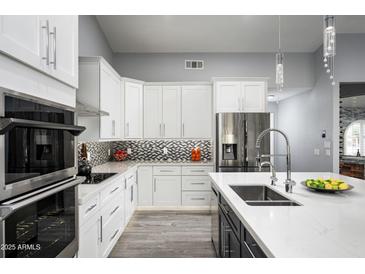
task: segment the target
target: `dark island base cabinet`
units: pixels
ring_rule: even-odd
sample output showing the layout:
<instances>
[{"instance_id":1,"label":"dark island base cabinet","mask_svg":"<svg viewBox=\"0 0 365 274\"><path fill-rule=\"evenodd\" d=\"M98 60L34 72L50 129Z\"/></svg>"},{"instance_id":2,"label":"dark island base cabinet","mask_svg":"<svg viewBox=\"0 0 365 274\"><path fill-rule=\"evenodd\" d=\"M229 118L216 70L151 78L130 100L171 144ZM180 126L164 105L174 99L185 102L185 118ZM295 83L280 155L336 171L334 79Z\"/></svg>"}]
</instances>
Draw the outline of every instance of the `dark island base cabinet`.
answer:
<instances>
[{"instance_id":1,"label":"dark island base cabinet","mask_svg":"<svg viewBox=\"0 0 365 274\"><path fill-rule=\"evenodd\" d=\"M219 202L219 241L220 245L219 249L220 257L227 258L265 258L267 257L249 232L244 227L223 197L220 195Z\"/></svg>"}]
</instances>

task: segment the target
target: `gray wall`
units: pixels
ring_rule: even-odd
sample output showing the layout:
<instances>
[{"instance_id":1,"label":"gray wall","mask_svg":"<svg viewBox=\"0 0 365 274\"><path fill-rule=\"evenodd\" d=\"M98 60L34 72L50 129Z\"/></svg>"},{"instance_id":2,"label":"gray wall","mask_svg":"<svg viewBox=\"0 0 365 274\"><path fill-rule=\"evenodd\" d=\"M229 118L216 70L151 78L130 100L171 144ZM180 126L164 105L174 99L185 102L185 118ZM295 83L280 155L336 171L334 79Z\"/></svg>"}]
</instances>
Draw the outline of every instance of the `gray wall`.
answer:
<instances>
[{"instance_id":1,"label":"gray wall","mask_svg":"<svg viewBox=\"0 0 365 274\"><path fill-rule=\"evenodd\" d=\"M112 64L113 60L113 53L106 39L104 34L101 29L94 15L79 15L79 56L103 56L108 62Z\"/></svg>"},{"instance_id":2,"label":"gray wall","mask_svg":"<svg viewBox=\"0 0 365 274\"><path fill-rule=\"evenodd\" d=\"M274 53L171 53L131 54L115 53L113 60L114 67L122 76L134 78L146 81L210 81L212 77L236 77L246 76L269 77L269 88L274 88L275 70L275 57ZM316 77L313 69L314 65L314 58L312 53L291 53L285 55L285 88L292 88L311 89L315 82ZM202 59L205 63L205 69L200 71L184 70L184 59Z\"/></svg>"},{"instance_id":3,"label":"gray wall","mask_svg":"<svg viewBox=\"0 0 365 274\"><path fill-rule=\"evenodd\" d=\"M335 87L331 86L328 76L325 72L322 61L322 48L319 48L315 54L315 65L317 80L313 89L309 92L301 94L280 102L278 106L278 127L284 130L288 135L291 142L292 152L292 163L293 171L332 171L337 169L339 156L338 147L338 138L339 130L338 117L339 113L338 104L339 99L338 86L338 82L365 82L365 34L339 34L337 37L337 54L335 58L335 76L337 84ZM330 157L325 155L321 133L324 128L327 132L327 139L332 142L332 152ZM282 142L278 142L277 151L282 152L285 150ZM319 148L321 156L314 156L314 148ZM281 170L286 166L280 159L278 163Z\"/></svg>"}]
</instances>

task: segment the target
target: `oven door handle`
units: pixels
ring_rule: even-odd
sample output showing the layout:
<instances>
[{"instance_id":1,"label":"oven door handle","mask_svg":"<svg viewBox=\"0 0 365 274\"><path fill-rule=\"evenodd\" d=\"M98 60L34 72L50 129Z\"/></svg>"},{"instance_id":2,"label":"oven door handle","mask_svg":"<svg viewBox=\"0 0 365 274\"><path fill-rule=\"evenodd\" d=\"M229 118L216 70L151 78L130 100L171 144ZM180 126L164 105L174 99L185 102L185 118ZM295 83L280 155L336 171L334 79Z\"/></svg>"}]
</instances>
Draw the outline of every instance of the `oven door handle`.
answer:
<instances>
[{"instance_id":1,"label":"oven door handle","mask_svg":"<svg viewBox=\"0 0 365 274\"><path fill-rule=\"evenodd\" d=\"M72 181L69 181L57 187L53 188L49 190L19 201L20 202L11 203L0 206L0 222L4 220L11 214L17 210L42 199L57 193L66 189L77 185L83 182L84 181L84 177L77 177L76 179L72 179Z\"/></svg>"},{"instance_id":2,"label":"oven door handle","mask_svg":"<svg viewBox=\"0 0 365 274\"><path fill-rule=\"evenodd\" d=\"M58 123L54 123L38 121L22 119L14 118L0 118L0 135L1 135L5 134L11 130L16 127L20 127L46 129L53 129L69 131L72 135L77 136L81 134L86 128L82 126L68 125Z\"/></svg>"}]
</instances>

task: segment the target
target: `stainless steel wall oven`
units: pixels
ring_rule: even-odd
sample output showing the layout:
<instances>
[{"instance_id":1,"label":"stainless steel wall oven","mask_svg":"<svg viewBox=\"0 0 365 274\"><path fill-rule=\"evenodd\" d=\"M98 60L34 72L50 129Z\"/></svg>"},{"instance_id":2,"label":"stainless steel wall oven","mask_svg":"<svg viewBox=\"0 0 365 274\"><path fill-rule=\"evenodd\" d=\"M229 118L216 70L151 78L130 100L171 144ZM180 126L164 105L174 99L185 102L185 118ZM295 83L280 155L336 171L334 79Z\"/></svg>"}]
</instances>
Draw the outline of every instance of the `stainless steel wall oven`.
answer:
<instances>
[{"instance_id":1,"label":"stainless steel wall oven","mask_svg":"<svg viewBox=\"0 0 365 274\"><path fill-rule=\"evenodd\" d=\"M0 91L0 251L0 257L67 257L74 256L77 250L77 186L84 179L77 177L76 138L85 128L75 125L75 115L73 109L68 108L34 98L16 95Z\"/></svg>"}]
</instances>

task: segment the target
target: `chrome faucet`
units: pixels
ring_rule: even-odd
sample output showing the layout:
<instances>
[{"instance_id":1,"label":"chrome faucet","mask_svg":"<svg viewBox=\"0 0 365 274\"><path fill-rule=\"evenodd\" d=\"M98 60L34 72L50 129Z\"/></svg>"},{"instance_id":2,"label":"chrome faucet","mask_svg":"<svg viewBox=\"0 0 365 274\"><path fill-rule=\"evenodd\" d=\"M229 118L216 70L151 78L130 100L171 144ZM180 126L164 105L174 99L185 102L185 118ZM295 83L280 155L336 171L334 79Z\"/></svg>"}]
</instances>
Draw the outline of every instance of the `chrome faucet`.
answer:
<instances>
[{"instance_id":1,"label":"chrome faucet","mask_svg":"<svg viewBox=\"0 0 365 274\"><path fill-rule=\"evenodd\" d=\"M260 167L261 165L261 158L270 158L274 156L286 156L287 172L287 178L284 183L286 192L292 193L293 187L296 183L295 181L291 179L291 162L290 147L288 138L286 134L280 130L272 128L269 128L260 133L256 141L256 149L257 153L256 160L258 166ZM270 133L271 132L275 132L279 133L285 138L286 144L286 154L272 154L264 155L266 154L261 154L260 149L262 140L264 136Z\"/></svg>"},{"instance_id":2,"label":"chrome faucet","mask_svg":"<svg viewBox=\"0 0 365 274\"><path fill-rule=\"evenodd\" d=\"M271 167L271 170L272 174L270 178L271 180L271 184L272 186L276 186L276 183L278 180L276 176L276 171L274 165L269 161L263 161L265 162L261 162L259 166L259 170L260 172L262 167L267 165Z\"/></svg>"}]
</instances>

